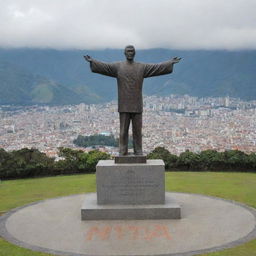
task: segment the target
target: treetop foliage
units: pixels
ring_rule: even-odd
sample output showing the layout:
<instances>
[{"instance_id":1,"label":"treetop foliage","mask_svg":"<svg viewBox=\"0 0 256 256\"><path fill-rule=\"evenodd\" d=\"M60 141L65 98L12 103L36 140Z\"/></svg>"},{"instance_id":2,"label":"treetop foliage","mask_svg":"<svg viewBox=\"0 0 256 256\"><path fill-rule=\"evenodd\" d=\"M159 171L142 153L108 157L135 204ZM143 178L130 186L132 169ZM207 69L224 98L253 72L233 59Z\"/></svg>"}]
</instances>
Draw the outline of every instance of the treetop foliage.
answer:
<instances>
[{"instance_id":1,"label":"treetop foliage","mask_svg":"<svg viewBox=\"0 0 256 256\"><path fill-rule=\"evenodd\" d=\"M57 161L53 158L48 157L47 155L34 148L31 149L25 148L8 152L3 149L0 149L0 179L10 179L23 178L43 176L49 176L67 174L82 173L86 173L95 172L98 161L105 159L110 159L110 155L106 153L95 150L86 153L81 150L77 150L66 148L61 147L59 150L59 156L62 160Z\"/></svg>"},{"instance_id":2,"label":"treetop foliage","mask_svg":"<svg viewBox=\"0 0 256 256\"><path fill-rule=\"evenodd\" d=\"M81 150L77 150L69 148L59 147L59 154L60 160L56 161L45 154L34 148L29 149L25 148L8 152L1 148L0 149L0 179L12 179L33 177L58 175L95 172L98 161L101 160L111 159L111 155L97 150L93 150L87 153ZM223 152L218 152L215 150L206 150L199 153L190 152L188 150L182 153L178 156L171 154L168 150L163 147L157 147L148 155L148 159L163 159L166 170L185 171L223 171L256 172L256 153L254 152L247 154L238 150L231 150Z\"/></svg>"},{"instance_id":3,"label":"treetop foliage","mask_svg":"<svg viewBox=\"0 0 256 256\"><path fill-rule=\"evenodd\" d=\"M232 150L221 152L214 150L208 150L202 151L198 153L191 152L187 150L178 156L172 154L166 149L162 147L156 147L148 156L149 159L159 159L159 158L164 160L166 169L184 170L195 171L244 171L246 172L251 171L256 172L256 153L254 152L247 154L241 151L237 150Z\"/></svg>"},{"instance_id":4,"label":"treetop foliage","mask_svg":"<svg viewBox=\"0 0 256 256\"><path fill-rule=\"evenodd\" d=\"M118 140L113 137L115 136L111 135L107 136L99 134L95 134L95 135L88 136L84 136L80 135L73 141L74 144L80 147L87 147L100 145L117 147L118 145Z\"/></svg>"}]
</instances>

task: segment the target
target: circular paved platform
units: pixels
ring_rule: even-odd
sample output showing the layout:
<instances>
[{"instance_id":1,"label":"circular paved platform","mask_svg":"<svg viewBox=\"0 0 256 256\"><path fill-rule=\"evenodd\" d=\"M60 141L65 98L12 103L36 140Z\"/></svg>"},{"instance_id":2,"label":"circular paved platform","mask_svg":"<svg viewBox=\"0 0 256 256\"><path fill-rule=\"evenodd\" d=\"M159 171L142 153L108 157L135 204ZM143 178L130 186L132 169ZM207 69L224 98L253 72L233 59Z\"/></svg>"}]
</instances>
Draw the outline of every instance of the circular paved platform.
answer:
<instances>
[{"instance_id":1,"label":"circular paved platform","mask_svg":"<svg viewBox=\"0 0 256 256\"><path fill-rule=\"evenodd\" d=\"M166 193L182 206L182 219L176 220L100 221L81 221L80 209L83 202L84 194L46 200L13 210L0 218L0 235L9 241L18 245L35 250L56 254L65 255L180 255L188 256L218 250L235 246L250 240L256 238L256 210L243 205L222 199L193 194L177 193Z\"/></svg>"}]
</instances>

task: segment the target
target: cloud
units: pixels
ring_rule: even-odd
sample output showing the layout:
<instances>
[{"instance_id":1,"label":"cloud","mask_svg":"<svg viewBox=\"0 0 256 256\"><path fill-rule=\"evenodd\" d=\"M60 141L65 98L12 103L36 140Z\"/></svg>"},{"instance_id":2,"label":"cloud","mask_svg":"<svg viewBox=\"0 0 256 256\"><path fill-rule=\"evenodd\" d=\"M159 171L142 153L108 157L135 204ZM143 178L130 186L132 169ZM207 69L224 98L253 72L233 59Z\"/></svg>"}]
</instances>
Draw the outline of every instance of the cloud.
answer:
<instances>
[{"instance_id":1,"label":"cloud","mask_svg":"<svg viewBox=\"0 0 256 256\"><path fill-rule=\"evenodd\" d=\"M39 47L62 48L92 49L109 48L122 48L128 44L133 44L138 48L142 49L159 47L181 49L256 49L256 21L255 16L256 0L156 0L57 0L0 0L0 35L0 47Z\"/></svg>"}]
</instances>

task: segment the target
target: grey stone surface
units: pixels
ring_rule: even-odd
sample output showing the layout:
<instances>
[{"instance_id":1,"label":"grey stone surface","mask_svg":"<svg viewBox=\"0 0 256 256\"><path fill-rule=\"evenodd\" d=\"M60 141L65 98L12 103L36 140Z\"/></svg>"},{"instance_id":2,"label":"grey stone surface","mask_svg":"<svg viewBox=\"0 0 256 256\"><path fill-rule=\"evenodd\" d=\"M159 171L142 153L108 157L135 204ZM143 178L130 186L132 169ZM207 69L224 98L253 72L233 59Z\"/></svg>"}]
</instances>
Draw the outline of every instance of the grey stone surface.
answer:
<instances>
[{"instance_id":1,"label":"grey stone surface","mask_svg":"<svg viewBox=\"0 0 256 256\"><path fill-rule=\"evenodd\" d=\"M115 163L142 163L146 163L147 161L146 156L144 155L126 155L124 156L116 156L115 159Z\"/></svg>"},{"instance_id":2,"label":"grey stone surface","mask_svg":"<svg viewBox=\"0 0 256 256\"><path fill-rule=\"evenodd\" d=\"M150 205L98 205L97 203L96 194L87 194L83 203L81 210L81 216L82 220L136 220L159 219L180 219L181 215L181 208L179 204L173 202L170 197L166 198L166 204Z\"/></svg>"},{"instance_id":3,"label":"grey stone surface","mask_svg":"<svg viewBox=\"0 0 256 256\"><path fill-rule=\"evenodd\" d=\"M231 201L202 195L179 193L168 193L167 197L171 198L182 206L182 218L178 220L129 220L81 221L80 209L84 199L85 194L51 199L31 204L11 211L0 217L0 236L9 241L20 246L34 250L60 255L85 256L120 256L125 255L186 256L202 254L237 246L256 238L256 209Z\"/></svg>"},{"instance_id":4,"label":"grey stone surface","mask_svg":"<svg viewBox=\"0 0 256 256\"><path fill-rule=\"evenodd\" d=\"M97 198L97 202L99 205L114 204L120 204L127 205L132 204L136 205L141 204L165 204L165 198L164 163L162 160L149 160L144 164L115 164L113 160L100 160L96 167Z\"/></svg>"}]
</instances>

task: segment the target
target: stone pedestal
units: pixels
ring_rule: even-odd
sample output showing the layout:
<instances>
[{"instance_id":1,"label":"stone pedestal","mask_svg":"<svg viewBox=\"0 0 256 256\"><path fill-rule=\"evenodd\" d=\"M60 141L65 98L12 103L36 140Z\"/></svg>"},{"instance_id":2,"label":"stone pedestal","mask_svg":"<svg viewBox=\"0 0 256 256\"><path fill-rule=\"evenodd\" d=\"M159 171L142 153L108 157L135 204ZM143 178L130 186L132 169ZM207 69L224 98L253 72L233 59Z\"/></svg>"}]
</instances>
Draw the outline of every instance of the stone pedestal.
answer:
<instances>
[{"instance_id":1,"label":"stone pedestal","mask_svg":"<svg viewBox=\"0 0 256 256\"><path fill-rule=\"evenodd\" d=\"M97 195L97 202L99 205L114 204L125 204L123 205L132 204L165 204L165 194L164 171L164 164L162 160L149 160L144 164L114 164L114 161L110 160L103 160L98 163L96 171Z\"/></svg>"},{"instance_id":2,"label":"stone pedestal","mask_svg":"<svg viewBox=\"0 0 256 256\"><path fill-rule=\"evenodd\" d=\"M97 193L86 195L81 211L82 220L127 219L179 219L181 215L180 206L176 203L171 198L165 199L165 185L164 162L161 160L149 160L145 163L115 163L114 160L100 160L96 167L96 173Z\"/></svg>"}]
</instances>

